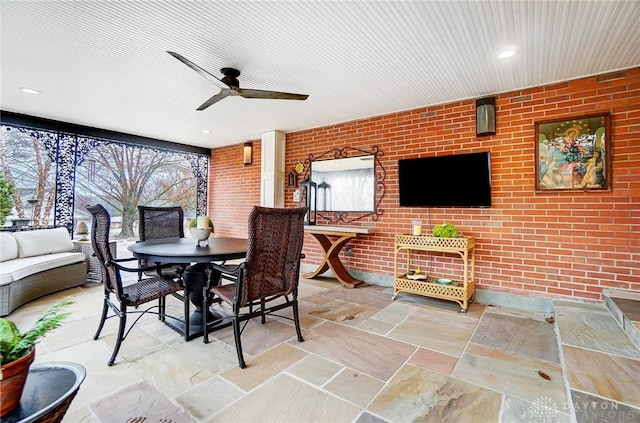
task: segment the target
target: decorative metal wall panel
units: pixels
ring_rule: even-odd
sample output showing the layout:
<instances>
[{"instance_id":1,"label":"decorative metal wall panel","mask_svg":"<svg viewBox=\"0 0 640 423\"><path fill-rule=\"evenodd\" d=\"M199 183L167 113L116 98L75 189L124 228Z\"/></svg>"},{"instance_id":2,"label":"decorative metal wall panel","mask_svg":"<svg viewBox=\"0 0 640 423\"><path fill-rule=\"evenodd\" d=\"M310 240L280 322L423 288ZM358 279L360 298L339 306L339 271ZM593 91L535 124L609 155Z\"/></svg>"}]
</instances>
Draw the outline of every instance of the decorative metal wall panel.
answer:
<instances>
[{"instance_id":1,"label":"decorative metal wall panel","mask_svg":"<svg viewBox=\"0 0 640 423\"><path fill-rule=\"evenodd\" d=\"M73 229L73 224L74 204L75 170L76 156L75 152L77 143L77 136L69 134L59 134L57 146L56 165L56 189L55 196L54 225L59 226L66 226L71 232Z\"/></svg>"},{"instance_id":2,"label":"decorative metal wall panel","mask_svg":"<svg viewBox=\"0 0 640 423\"><path fill-rule=\"evenodd\" d=\"M16 130L26 134L41 143L45 150L48 158L55 166L55 189L54 226L64 226L73 231L76 198L75 194L78 168L83 164L87 164L90 173L92 168L90 163L85 163L93 150L102 146L115 145L120 145L126 148L132 148L149 150L182 160L190 164L192 172L196 179L196 213L200 215L207 214L207 191L208 163L209 157L205 155L180 151L173 151L165 149L120 142L121 141L86 137L64 132L55 132L31 128L8 125L3 125L3 130Z\"/></svg>"}]
</instances>

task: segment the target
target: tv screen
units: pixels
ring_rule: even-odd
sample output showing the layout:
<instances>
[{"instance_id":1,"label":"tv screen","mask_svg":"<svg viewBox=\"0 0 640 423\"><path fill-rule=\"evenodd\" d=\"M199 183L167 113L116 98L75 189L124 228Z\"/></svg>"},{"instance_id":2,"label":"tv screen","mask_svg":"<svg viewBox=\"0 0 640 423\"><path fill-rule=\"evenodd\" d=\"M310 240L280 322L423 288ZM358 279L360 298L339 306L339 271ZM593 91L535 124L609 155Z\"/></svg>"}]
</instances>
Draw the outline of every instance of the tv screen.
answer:
<instances>
[{"instance_id":1,"label":"tv screen","mask_svg":"<svg viewBox=\"0 0 640 423\"><path fill-rule=\"evenodd\" d=\"M485 152L409 159L398 160L400 206L417 207L491 207L490 152Z\"/></svg>"}]
</instances>

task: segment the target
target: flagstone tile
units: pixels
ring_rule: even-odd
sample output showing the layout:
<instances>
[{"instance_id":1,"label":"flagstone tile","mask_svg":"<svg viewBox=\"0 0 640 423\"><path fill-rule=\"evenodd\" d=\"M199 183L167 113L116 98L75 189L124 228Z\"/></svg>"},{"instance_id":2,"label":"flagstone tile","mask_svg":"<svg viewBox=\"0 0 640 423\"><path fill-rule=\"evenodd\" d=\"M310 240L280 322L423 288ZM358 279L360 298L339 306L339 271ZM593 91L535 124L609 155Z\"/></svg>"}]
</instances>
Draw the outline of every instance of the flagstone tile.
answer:
<instances>
[{"instance_id":1,"label":"flagstone tile","mask_svg":"<svg viewBox=\"0 0 640 423\"><path fill-rule=\"evenodd\" d=\"M223 373L222 377L234 384L244 391L249 391L260 385L308 355L308 353L287 344L280 344L275 347L265 352L254 357L249 361L247 361L247 367L243 370L237 365Z\"/></svg>"},{"instance_id":2,"label":"flagstone tile","mask_svg":"<svg viewBox=\"0 0 640 423\"><path fill-rule=\"evenodd\" d=\"M146 382L139 382L139 383L128 386L118 393L95 402L90 405L91 410L95 413L99 420L103 422L134 422L155 421L189 423L195 421L163 395Z\"/></svg>"},{"instance_id":3,"label":"flagstone tile","mask_svg":"<svg viewBox=\"0 0 640 423\"><path fill-rule=\"evenodd\" d=\"M280 374L258 387L224 410L206 422L328 422L352 422L360 412L359 408L349 403L315 388L310 385L285 374Z\"/></svg>"},{"instance_id":4,"label":"flagstone tile","mask_svg":"<svg viewBox=\"0 0 640 423\"><path fill-rule=\"evenodd\" d=\"M41 344L37 344L35 363L41 363L61 361L80 363L86 369L87 375L70 406L68 412L87 406L98 398L106 397L120 390L125 386L142 381L142 376L135 371L132 365L126 362L122 362L110 367L106 363L111 354L111 348L101 340L91 340L62 349L44 353L39 350Z\"/></svg>"},{"instance_id":5,"label":"flagstone tile","mask_svg":"<svg viewBox=\"0 0 640 423\"><path fill-rule=\"evenodd\" d=\"M344 323L345 325L355 326L378 311L378 309L370 306L339 300L334 300L317 306L315 310L307 311L306 313L313 316L327 320Z\"/></svg>"},{"instance_id":6,"label":"flagstone tile","mask_svg":"<svg viewBox=\"0 0 640 423\"><path fill-rule=\"evenodd\" d=\"M526 401L508 396L506 396L502 410L501 423L534 423L541 422L568 423L572 422L570 410L566 403L560 405L547 397L543 397L535 402Z\"/></svg>"},{"instance_id":7,"label":"flagstone tile","mask_svg":"<svg viewBox=\"0 0 640 423\"><path fill-rule=\"evenodd\" d=\"M577 308L569 305L569 307L556 307L556 318L562 343L568 345L606 352L634 359L640 359L640 352L625 333L621 330L615 318L602 306L596 306Z\"/></svg>"},{"instance_id":8,"label":"flagstone tile","mask_svg":"<svg viewBox=\"0 0 640 423\"><path fill-rule=\"evenodd\" d=\"M340 371L343 367L336 363L323 358L312 353L289 368L287 372L316 386L321 386L329 380Z\"/></svg>"},{"instance_id":9,"label":"flagstone tile","mask_svg":"<svg viewBox=\"0 0 640 423\"><path fill-rule=\"evenodd\" d=\"M556 363L560 363L558 344L553 325L548 322L510 315L491 313L485 313L476 330L471 341L483 345L499 349L507 352L534 357Z\"/></svg>"},{"instance_id":10,"label":"flagstone tile","mask_svg":"<svg viewBox=\"0 0 640 423\"><path fill-rule=\"evenodd\" d=\"M257 355L275 346L292 338L297 339L295 328L293 325L288 324L286 320L272 316L267 316L265 324L261 324L259 317L250 320L242 332L242 348L244 353L253 356ZM235 348L235 340L232 327L228 327L215 333L215 338Z\"/></svg>"},{"instance_id":11,"label":"flagstone tile","mask_svg":"<svg viewBox=\"0 0 640 423\"><path fill-rule=\"evenodd\" d=\"M413 311L412 316L428 320L434 323L440 323L449 326L453 326L470 331L474 330L478 324L478 317L467 314L460 313L456 311L442 310L425 307L413 307Z\"/></svg>"},{"instance_id":12,"label":"flagstone tile","mask_svg":"<svg viewBox=\"0 0 640 423\"><path fill-rule=\"evenodd\" d=\"M393 422L406 422L415 421L439 423L444 421L451 422L496 422L500 411L502 396L498 393L440 374L412 365L404 365L366 409L371 412Z\"/></svg>"},{"instance_id":13,"label":"flagstone tile","mask_svg":"<svg viewBox=\"0 0 640 423\"><path fill-rule=\"evenodd\" d=\"M462 353L473 333L473 330L468 328L462 328L454 324L449 324L418 317L411 315L405 321L397 325L387 336L396 339L415 345L453 356L459 357Z\"/></svg>"},{"instance_id":14,"label":"flagstone tile","mask_svg":"<svg viewBox=\"0 0 640 423\"><path fill-rule=\"evenodd\" d=\"M222 372L237 363L237 357L234 348L217 341L206 344L196 341L192 341L177 345L170 349L150 354L130 363L135 370L157 389L169 397L173 397Z\"/></svg>"},{"instance_id":15,"label":"flagstone tile","mask_svg":"<svg viewBox=\"0 0 640 423\"><path fill-rule=\"evenodd\" d=\"M331 322L326 322L304 333L306 341L295 346L308 351L314 353L366 374L384 381L389 379L417 348L405 343Z\"/></svg>"},{"instance_id":16,"label":"flagstone tile","mask_svg":"<svg viewBox=\"0 0 640 423\"><path fill-rule=\"evenodd\" d=\"M563 350L566 364L567 379L571 388L590 393L608 399L625 403L640 408L640 360L633 359L571 346L565 346Z\"/></svg>"},{"instance_id":17,"label":"flagstone tile","mask_svg":"<svg viewBox=\"0 0 640 423\"><path fill-rule=\"evenodd\" d=\"M388 294L366 287L362 288L360 287L355 289L348 289L344 288L331 290L323 292L322 295L332 298L353 303L365 305L379 309L380 309L388 305L392 302L392 298Z\"/></svg>"},{"instance_id":18,"label":"flagstone tile","mask_svg":"<svg viewBox=\"0 0 640 423\"><path fill-rule=\"evenodd\" d=\"M359 329L381 335L387 334L391 329L395 327L395 325L390 323L375 319L371 318L368 318L359 323L356 327Z\"/></svg>"},{"instance_id":19,"label":"flagstone tile","mask_svg":"<svg viewBox=\"0 0 640 423\"><path fill-rule=\"evenodd\" d=\"M387 423L387 421L383 419L373 415L365 412L361 414L358 418L355 423Z\"/></svg>"},{"instance_id":20,"label":"flagstone tile","mask_svg":"<svg viewBox=\"0 0 640 423\"><path fill-rule=\"evenodd\" d=\"M498 392L531 402L535 402L546 397L559 404L565 404L567 401L563 379L562 369L560 365L544 360L514 354L497 349L473 343L469 343L468 347L460 358L451 375L467 382ZM544 377L538 372L542 372L548 379Z\"/></svg>"},{"instance_id":21,"label":"flagstone tile","mask_svg":"<svg viewBox=\"0 0 640 423\"><path fill-rule=\"evenodd\" d=\"M202 421L209 418L240 398L244 395L243 391L218 376L216 376L200 384L193 388L182 393L175 397L176 402L187 412L198 421Z\"/></svg>"},{"instance_id":22,"label":"flagstone tile","mask_svg":"<svg viewBox=\"0 0 640 423\"><path fill-rule=\"evenodd\" d=\"M409 304L398 302L393 302L372 316L373 318L393 324L397 324L401 322L413 313L413 307Z\"/></svg>"},{"instance_id":23,"label":"flagstone tile","mask_svg":"<svg viewBox=\"0 0 640 423\"><path fill-rule=\"evenodd\" d=\"M424 348L419 348L415 354L410 358L409 363L444 375L450 375L454 368L458 360L458 358Z\"/></svg>"},{"instance_id":24,"label":"flagstone tile","mask_svg":"<svg viewBox=\"0 0 640 423\"><path fill-rule=\"evenodd\" d=\"M584 423L596 423L611 422L622 423L627 422L631 423L640 421L640 408L630 406L575 390L571 390L572 401L571 405L577 422Z\"/></svg>"},{"instance_id":25,"label":"flagstone tile","mask_svg":"<svg viewBox=\"0 0 640 423\"><path fill-rule=\"evenodd\" d=\"M384 385L381 381L354 370L346 368L328 383L323 388L339 397L351 402L361 407L365 407L378 393Z\"/></svg>"}]
</instances>

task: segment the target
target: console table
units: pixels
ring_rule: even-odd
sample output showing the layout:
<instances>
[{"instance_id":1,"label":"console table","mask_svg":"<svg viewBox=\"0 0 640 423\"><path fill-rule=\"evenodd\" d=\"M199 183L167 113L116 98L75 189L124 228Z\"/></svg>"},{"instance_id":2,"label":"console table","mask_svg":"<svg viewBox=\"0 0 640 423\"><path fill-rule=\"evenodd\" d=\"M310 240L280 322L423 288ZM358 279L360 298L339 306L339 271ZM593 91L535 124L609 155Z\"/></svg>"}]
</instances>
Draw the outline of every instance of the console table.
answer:
<instances>
[{"instance_id":1,"label":"console table","mask_svg":"<svg viewBox=\"0 0 640 423\"><path fill-rule=\"evenodd\" d=\"M394 258L394 287L393 300L402 291L415 294L454 301L461 306L460 312L465 313L475 294L475 237L442 238L418 235L403 235L395 235ZM458 255L463 261L463 275L461 280L452 280L447 284L439 283L440 277L426 274L424 280L411 279L407 273L411 268L411 254L413 250L432 252L439 252ZM406 270L401 272L398 261L398 254L402 251L406 252Z\"/></svg>"},{"instance_id":2,"label":"console table","mask_svg":"<svg viewBox=\"0 0 640 423\"><path fill-rule=\"evenodd\" d=\"M331 269L338 280L344 286L350 288L354 288L364 282L352 276L344 266L340 259L339 254L341 250L347 242L361 234L370 234L374 232L373 228L319 225L304 225L304 232L311 235L318 243L322 249L324 256L323 260L315 271L301 275L304 278L311 279Z\"/></svg>"}]
</instances>

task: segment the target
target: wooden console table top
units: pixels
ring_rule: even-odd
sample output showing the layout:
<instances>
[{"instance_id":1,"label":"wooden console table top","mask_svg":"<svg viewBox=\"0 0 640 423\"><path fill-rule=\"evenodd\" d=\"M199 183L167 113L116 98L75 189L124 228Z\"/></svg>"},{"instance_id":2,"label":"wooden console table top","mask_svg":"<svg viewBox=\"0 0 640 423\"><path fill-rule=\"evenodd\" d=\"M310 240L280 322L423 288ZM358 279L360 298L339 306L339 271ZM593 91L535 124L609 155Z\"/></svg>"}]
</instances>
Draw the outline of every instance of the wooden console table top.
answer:
<instances>
[{"instance_id":1,"label":"wooden console table top","mask_svg":"<svg viewBox=\"0 0 640 423\"><path fill-rule=\"evenodd\" d=\"M375 232L374 228L367 227L351 226L341 226L319 225L304 225L304 231L311 234L316 233L321 233L325 234L329 233L344 234L371 234Z\"/></svg>"}]
</instances>

